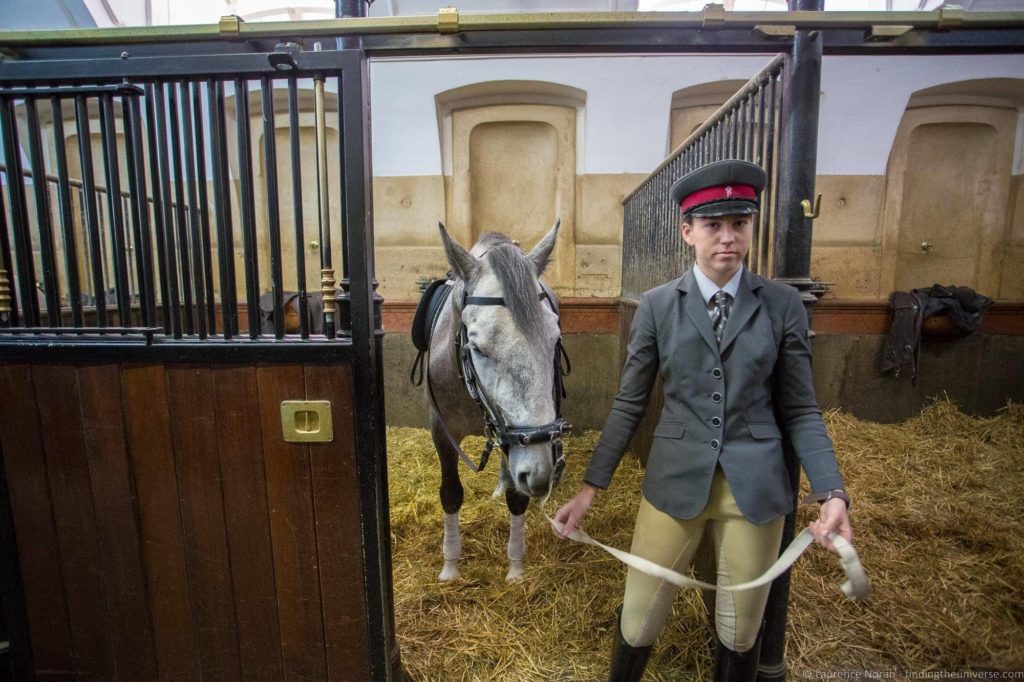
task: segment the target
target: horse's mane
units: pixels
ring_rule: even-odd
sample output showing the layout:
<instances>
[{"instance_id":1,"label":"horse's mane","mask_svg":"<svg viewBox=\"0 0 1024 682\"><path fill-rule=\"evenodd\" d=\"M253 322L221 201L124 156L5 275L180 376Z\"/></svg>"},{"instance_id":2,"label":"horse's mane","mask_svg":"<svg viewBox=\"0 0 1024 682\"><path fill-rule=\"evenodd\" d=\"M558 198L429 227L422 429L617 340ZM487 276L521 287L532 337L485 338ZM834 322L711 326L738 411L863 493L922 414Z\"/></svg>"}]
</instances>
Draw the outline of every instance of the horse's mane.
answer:
<instances>
[{"instance_id":1,"label":"horse's mane","mask_svg":"<svg viewBox=\"0 0 1024 682\"><path fill-rule=\"evenodd\" d=\"M489 263L502 288L506 306L515 324L529 338L540 339L543 335L543 313L538 294L535 266L516 245L503 234L494 232L482 234L473 250L473 252L484 252Z\"/></svg>"}]
</instances>

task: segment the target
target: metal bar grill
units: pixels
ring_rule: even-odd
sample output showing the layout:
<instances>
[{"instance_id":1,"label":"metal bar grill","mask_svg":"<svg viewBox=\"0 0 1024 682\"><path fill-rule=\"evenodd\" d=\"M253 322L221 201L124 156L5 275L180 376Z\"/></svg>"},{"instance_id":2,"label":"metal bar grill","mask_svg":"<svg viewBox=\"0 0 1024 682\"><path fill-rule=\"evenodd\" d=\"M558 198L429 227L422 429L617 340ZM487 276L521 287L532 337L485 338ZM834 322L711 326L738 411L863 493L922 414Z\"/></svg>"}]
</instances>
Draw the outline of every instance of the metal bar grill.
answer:
<instances>
[{"instance_id":1,"label":"metal bar grill","mask_svg":"<svg viewBox=\"0 0 1024 682\"><path fill-rule=\"evenodd\" d=\"M755 224L746 266L755 273L770 276L772 232L775 214L777 162L775 158L782 91L780 86L786 58L780 54L774 59L689 136L679 147L624 200L623 250L621 296L625 300L639 301L640 293L678 276L693 263L693 250L683 242L679 233L679 212L669 199L671 184L687 172L707 163L730 158L748 160L762 165L770 178L761 198L762 210Z\"/></svg>"},{"instance_id":2,"label":"metal bar grill","mask_svg":"<svg viewBox=\"0 0 1024 682\"><path fill-rule=\"evenodd\" d=\"M351 336L347 318L337 315L334 264L340 249L349 248L345 225L330 217L346 210L345 196L336 207L328 198L332 187L348 188L343 166L327 156L329 134L337 135L339 162L345 159L340 68L325 68L324 56L317 56L316 68L276 71L265 56L252 55L249 67L227 76L211 58L209 72L184 76L153 73L116 85L100 82L81 85L42 79L0 88L0 256L0 291L4 292L0 338L122 336L137 328L149 330L156 342L233 341L244 335L247 343L294 338L308 340ZM303 188L303 178L316 178L316 192ZM319 273L321 285L309 292L309 279ZM315 258L306 258L306 248L319 250ZM347 274L348 255L342 253L343 274ZM314 301L323 298L325 315Z\"/></svg>"}]
</instances>

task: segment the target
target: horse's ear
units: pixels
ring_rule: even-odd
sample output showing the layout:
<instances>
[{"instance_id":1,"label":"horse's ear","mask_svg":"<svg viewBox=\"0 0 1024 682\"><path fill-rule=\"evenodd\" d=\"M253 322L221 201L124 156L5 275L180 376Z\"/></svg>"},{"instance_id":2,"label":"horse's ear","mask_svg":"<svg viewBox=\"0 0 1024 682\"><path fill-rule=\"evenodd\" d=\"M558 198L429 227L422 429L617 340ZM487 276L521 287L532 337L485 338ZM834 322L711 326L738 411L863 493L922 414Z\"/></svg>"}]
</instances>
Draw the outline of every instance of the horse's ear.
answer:
<instances>
[{"instance_id":1,"label":"horse's ear","mask_svg":"<svg viewBox=\"0 0 1024 682\"><path fill-rule=\"evenodd\" d=\"M546 235L540 240L527 257L534 266L535 271L538 277L543 273L546 268L555 245L560 224L560 219L556 219L555 223Z\"/></svg>"},{"instance_id":2,"label":"horse's ear","mask_svg":"<svg viewBox=\"0 0 1024 682\"><path fill-rule=\"evenodd\" d=\"M438 224L446 256L453 273L462 280L467 282L471 281L480 266L479 261L449 235L443 224L439 222Z\"/></svg>"}]
</instances>

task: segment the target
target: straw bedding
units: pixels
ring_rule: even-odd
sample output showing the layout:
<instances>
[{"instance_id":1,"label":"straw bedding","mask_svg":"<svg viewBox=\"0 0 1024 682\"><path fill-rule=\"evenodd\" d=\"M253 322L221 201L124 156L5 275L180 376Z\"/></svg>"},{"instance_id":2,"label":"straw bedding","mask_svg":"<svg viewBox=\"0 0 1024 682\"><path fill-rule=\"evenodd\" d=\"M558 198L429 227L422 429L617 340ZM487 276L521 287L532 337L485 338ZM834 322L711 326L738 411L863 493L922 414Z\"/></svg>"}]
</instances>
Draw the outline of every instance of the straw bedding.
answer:
<instances>
[{"instance_id":1,"label":"straw bedding","mask_svg":"<svg viewBox=\"0 0 1024 682\"><path fill-rule=\"evenodd\" d=\"M965 417L950 401L939 401L903 425L883 425L858 420L840 411L825 415L853 501L855 544L872 581L873 593L864 604L849 602L837 588L844 578L833 555L814 545L794 567L789 616L787 661L791 678L851 675L859 671L882 678L934 671L1024 670L1024 485L1024 406L1011 404L993 419ZM624 566L597 549L555 539L534 503L527 513L527 573L522 583L506 584L507 511L503 501L490 498L497 478L495 463L480 475L463 469L466 498L461 514L463 537L462 577L440 585L442 514L438 500L439 472L428 431L393 427L388 437L396 628L405 673L412 680L604 680L624 579ZM711 677L711 636L699 593L681 590L669 626L655 647L645 680L703 680ZM634 457L626 457L608 491L599 495L584 525L601 542L628 549L642 473ZM575 491L598 434L589 432L567 440L567 478L548 505L551 513ZM814 509L801 508L798 528L812 520ZM466 439L466 452L479 453L482 439Z\"/></svg>"}]
</instances>

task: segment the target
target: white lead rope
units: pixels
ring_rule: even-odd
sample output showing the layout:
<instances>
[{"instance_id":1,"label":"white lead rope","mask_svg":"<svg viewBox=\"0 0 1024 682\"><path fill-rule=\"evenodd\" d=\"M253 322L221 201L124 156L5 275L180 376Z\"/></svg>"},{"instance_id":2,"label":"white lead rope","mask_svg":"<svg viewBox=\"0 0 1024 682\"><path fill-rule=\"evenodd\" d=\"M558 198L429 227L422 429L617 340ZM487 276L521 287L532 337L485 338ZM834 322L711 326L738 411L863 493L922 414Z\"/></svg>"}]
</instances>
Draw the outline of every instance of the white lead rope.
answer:
<instances>
[{"instance_id":1,"label":"white lead rope","mask_svg":"<svg viewBox=\"0 0 1024 682\"><path fill-rule=\"evenodd\" d=\"M767 571L755 580L732 586L718 586L693 579L649 560L596 541L581 529L575 530L567 536L577 542L601 548L625 564L651 576L657 577L681 587L690 587L733 592L747 590L768 584L792 566L800 555L814 542L814 534L806 527L792 542ZM848 579L840 588L851 599L858 601L867 597L870 591L868 579L854 548L846 539L831 531L828 536L839 555L841 565ZM561 534L563 525L548 516L544 508L551 491L541 501L541 512L555 530Z\"/></svg>"}]
</instances>

